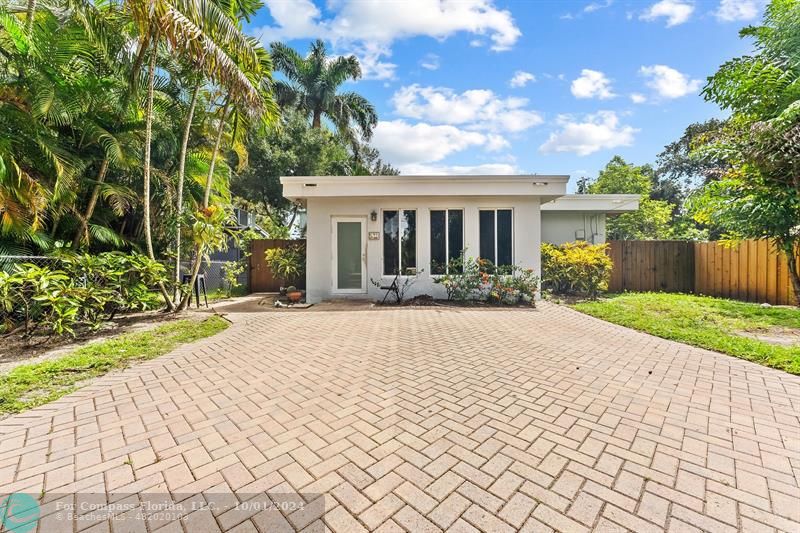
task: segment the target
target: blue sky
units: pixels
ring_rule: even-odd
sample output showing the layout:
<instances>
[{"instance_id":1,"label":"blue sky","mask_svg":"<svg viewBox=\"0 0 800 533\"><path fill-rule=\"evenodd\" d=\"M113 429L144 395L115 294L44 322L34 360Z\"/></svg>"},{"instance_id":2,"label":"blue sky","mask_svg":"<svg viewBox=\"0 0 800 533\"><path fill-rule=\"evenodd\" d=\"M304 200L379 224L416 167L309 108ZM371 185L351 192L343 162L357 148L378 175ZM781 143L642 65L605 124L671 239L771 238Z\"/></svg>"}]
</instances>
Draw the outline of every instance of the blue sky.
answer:
<instances>
[{"instance_id":1,"label":"blue sky","mask_svg":"<svg viewBox=\"0 0 800 533\"><path fill-rule=\"evenodd\" d=\"M380 117L373 142L390 162L407 174L441 173L528 173L572 175L571 188L579 175L594 177L615 153L636 164L652 162L665 144L677 138L688 124L724 114L715 105L706 103L699 94L705 80L723 61L750 51L750 43L738 38L739 28L757 22L763 11L763 0L586 0L580 1L404 0L266 0L266 5L246 29L264 41L283 40L305 54L311 39L324 38L335 54L355 54L361 61L365 78L345 88L362 94L375 104Z\"/></svg>"}]
</instances>

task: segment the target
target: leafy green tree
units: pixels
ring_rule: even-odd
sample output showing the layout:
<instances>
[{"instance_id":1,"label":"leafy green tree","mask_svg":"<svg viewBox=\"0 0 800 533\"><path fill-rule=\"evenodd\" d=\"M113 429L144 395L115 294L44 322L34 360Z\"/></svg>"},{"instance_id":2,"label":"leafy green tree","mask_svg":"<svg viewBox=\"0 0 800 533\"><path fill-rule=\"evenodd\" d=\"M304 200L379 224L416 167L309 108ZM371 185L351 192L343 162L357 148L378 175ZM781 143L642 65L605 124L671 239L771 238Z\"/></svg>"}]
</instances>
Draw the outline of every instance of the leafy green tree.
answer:
<instances>
[{"instance_id":1,"label":"leafy green tree","mask_svg":"<svg viewBox=\"0 0 800 533\"><path fill-rule=\"evenodd\" d=\"M691 202L696 218L701 221L713 221L725 229L727 239L770 238L786 256L795 295L800 306L800 278L794 258L800 251L800 60L800 2L796 0L772 0L766 9L761 26L743 28L740 36L754 39L755 54L729 60L712 76L703 91L704 97L733 113L722 133L696 149L699 155L719 154L731 164L720 181L708 184Z\"/></svg>"},{"instance_id":2,"label":"leafy green tree","mask_svg":"<svg viewBox=\"0 0 800 533\"><path fill-rule=\"evenodd\" d=\"M593 194L632 194L649 195L651 188L651 180L645 167L638 167L628 163L621 157L617 155L612 158L606 166L599 174L598 178L588 186L588 193Z\"/></svg>"},{"instance_id":3,"label":"leafy green tree","mask_svg":"<svg viewBox=\"0 0 800 533\"><path fill-rule=\"evenodd\" d=\"M669 143L657 157L656 171L660 179L671 182L675 188L690 189L699 184L703 184L720 178L729 166L720 153L699 154L694 150L698 145L707 143L709 139L713 139L725 127L726 121L718 119L710 119L704 122L690 124L678 140Z\"/></svg>"},{"instance_id":4,"label":"leafy green tree","mask_svg":"<svg viewBox=\"0 0 800 533\"><path fill-rule=\"evenodd\" d=\"M309 54L304 57L287 45L277 42L271 44L270 48L275 68L286 77L286 81L280 80L275 83L276 98L282 107L295 108L311 118L312 128L321 129L323 116L331 121L341 136L354 143L357 141L356 129L363 140L369 140L377 123L377 114L373 106L367 99L355 92L339 92L341 85L349 80L358 80L361 76L361 69L356 56L329 57L324 42L316 39L311 45Z\"/></svg>"},{"instance_id":5,"label":"leafy green tree","mask_svg":"<svg viewBox=\"0 0 800 533\"><path fill-rule=\"evenodd\" d=\"M649 165L637 166L627 163L621 156L614 156L595 181L587 186L588 194L637 194L641 196L639 209L634 212L624 213L611 217L607 220L607 234L609 239L627 240L634 239L662 239L670 236L670 221L672 217L672 208L669 203L661 200L652 200L650 196L652 189L652 169Z\"/></svg>"},{"instance_id":6,"label":"leafy green tree","mask_svg":"<svg viewBox=\"0 0 800 533\"><path fill-rule=\"evenodd\" d=\"M269 130L262 135L250 134L246 148L249 155L248 166L234 176L231 185L233 194L250 201L259 213L267 215L280 224L285 223L294 207L283 196L279 177L287 175L353 175L352 158L345 143L338 137L325 129L313 129L301 113L288 111L283 114L280 127Z\"/></svg>"},{"instance_id":7,"label":"leafy green tree","mask_svg":"<svg viewBox=\"0 0 800 533\"><path fill-rule=\"evenodd\" d=\"M264 117L276 117L277 105L272 102L269 55L257 41L243 34L241 20L262 6L260 0L213 0L205 3L186 0L128 0L124 2L75 2L68 0L42 2L28 1L28 9L0 3L0 130L7 134L0 136L0 250L21 253L46 251L61 241L92 249L142 247L152 259L184 232L194 244L194 227L211 236L207 223L224 220L230 204L228 152L236 152L235 165L243 168L247 160L240 133ZM216 205L215 214L181 232L179 227L185 205L191 207Z\"/></svg>"}]
</instances>

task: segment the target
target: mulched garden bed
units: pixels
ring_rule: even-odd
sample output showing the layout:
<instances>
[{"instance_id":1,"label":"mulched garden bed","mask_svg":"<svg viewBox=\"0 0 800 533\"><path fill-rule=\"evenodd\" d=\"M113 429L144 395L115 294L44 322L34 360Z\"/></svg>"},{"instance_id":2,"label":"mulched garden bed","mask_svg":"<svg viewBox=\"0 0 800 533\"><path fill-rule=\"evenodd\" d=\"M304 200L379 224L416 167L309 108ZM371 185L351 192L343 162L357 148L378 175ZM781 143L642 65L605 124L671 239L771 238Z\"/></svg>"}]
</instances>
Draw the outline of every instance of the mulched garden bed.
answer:
<instances>
[{"instance_id":1,"label":"mulched garden bed","mask_svg":"<svg viewBox=\"0 0 800 533\"><path fill-rule=\"evenodd\" d=\"M483 300L456 300L436 299L429 295L419 295L412 298L406 299L399 303L391 301L382 304L379 302L375 305L379 307L430 307L434 306L445 307L478 308L491 308L493 309L516 308L532 309L536 307L530 303L507 304L490 302Z\"/></svg>"}]
</instances>

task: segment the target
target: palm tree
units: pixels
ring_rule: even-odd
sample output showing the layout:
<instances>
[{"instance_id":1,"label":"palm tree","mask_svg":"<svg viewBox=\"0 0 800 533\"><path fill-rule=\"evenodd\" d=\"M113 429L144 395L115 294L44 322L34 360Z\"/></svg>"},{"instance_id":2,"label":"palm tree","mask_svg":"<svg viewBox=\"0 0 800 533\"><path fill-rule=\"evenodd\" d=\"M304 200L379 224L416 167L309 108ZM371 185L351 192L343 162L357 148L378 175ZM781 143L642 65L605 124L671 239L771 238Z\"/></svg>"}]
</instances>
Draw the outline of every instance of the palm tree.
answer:
<instances>
[{"instance_id":1,"label":"palm tree","mask_svg":"<svg viewBox=\"0 0 800 533\"><path fill-rule=\"evenodd\" d=\"M185 173L189 139L191 132L194 115L200 91L205 81L201 71L193 74L186 73L181 77L189 79L193 87L188 104L182 137L180 152L178 156L178 166L176 202L176 216L177 224L175 240L175 282L177 290L181 281L181 230L183 211ZM229 0L220 7L224 8L231 20L236 21L243 19L249 22L251 18L264 4L259 0ZM193 61L188 61L188 67L193 68L202 66Z\"/></svg>"},{"instance_id":2,"label":"palm tree","mask_svg":"<svg viewBox=\"0 0 800 533\"><path fill-rule=\"evenodd\" d=\"M276 99L281 106L294 107L312 118L312 128L321 128L323 116L331 121L341 135L352 142L356 139L354 126L365 141L370 139L378 120L377 114L371 103L364 97L354 92L337 92L342 84L349 80L358 80L361 76L361 68L355 55L329 58L324 42L316 39L311 45L309 54L305 58L300 56L294 49L280 42L273 42L270 47L273 63L277 71L285 75L287 81L276 81L275 86Z\"/></svg>"},{"instance_id":3,"label":"palm tree","mask_svg":"<svg viewBox=\"0 0 800 533\"><path fill-rule=\"evenodd\" d=\"M259 45L255 39L250 39L253 49L259 57L258 67L248 71L242 69L251 80L253 84L258 86L260 91L259 106L254 106L235 89L229 89L221 108L217 126L216 137L211 157L205 185L202 206L204 210L208 210L216 163L221 153L223 136L228 122L233 118L234 127L231 133L231 144L237 143L237 137L245 134L251 121L256 121L266 128L278 118L278 109L277 104L273 98L273 81L271 75L273 64L269 54ZM196 240L194 251L194 263L191 269L189 288L178 305L178 311L186 308L203 259L203 246Z\"/></svg>"},{"instance_id":4,"label":"palm tree","mask_svg":"<svg viewBox=\"0 0 800 533\"><path fill-rule=\"evenodd\" d=\"M156 62L162 37L176 51L195 62L208 77L229 88L243 102L255 108L263 107L263 95L258 86L247 74L247 70L255 70L261 67L260 59L253 45L253 41L244 35L239 25L218 5L213 2L197 2L189 0L129 0L128 5L131 16L140 30L141 41L139 57L150 47L150 59L147 70L147 86L143 172L143 196L145 243L147 252L151 259L155 259L153 248L150 215L150 191L153 102ZM168 308L172 310L175 306L162 285L161 290ZM133 71L132 79L137 80L137 73Z\"/></svg>"}]
</instances>

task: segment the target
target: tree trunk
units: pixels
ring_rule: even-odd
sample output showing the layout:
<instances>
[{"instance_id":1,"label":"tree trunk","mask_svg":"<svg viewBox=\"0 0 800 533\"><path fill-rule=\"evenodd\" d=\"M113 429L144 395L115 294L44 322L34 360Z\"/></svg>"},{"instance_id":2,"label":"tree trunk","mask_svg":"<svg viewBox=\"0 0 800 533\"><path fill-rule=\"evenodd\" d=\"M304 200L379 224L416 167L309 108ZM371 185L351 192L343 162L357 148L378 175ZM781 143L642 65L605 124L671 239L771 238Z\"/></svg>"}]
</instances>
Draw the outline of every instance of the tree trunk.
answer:
<instances>
[{"instance_id":1,"label":"tree trunk","mask_svg":"<svg viewBox=\"0 0 800 533\"><path fill-rule=\"evenodd\" d=\"M150 190L151 156L152 127L153 115L154 81L157 55L158 35L157 30L153 42L152 52L148 68L148 80L147 97L145 119L145 145L143 166L143 202L144 218L143 222L145 237L146 249L149 257L155 261L152 239L150 214ZM174 305L166 290L163 283L158 284L168 310L173 311Z\"/></svg>"},{"instance_id":2,"label":"tree trunk","mask_svg":"<svg viewBox=\"0 0 800 533\"><path fill-rule=\"evenodd\" d=\"M141 70L146 52L149 47L150 39L150 35L148 31L141 39L134 62L131 69L129 84L131 88L138 89L138 81L137 79ZM126 102L130 95L132 91L128 91L126 94Z\"/></svg>"},{"instance_id":3,"label":"tree trunk","mask_svg":"<svg viewBox=\"0 0 800 533\"><path fill-rule=\"evenodd\" d=\"M227 114L231 101L227 99L221 114L220 121L206 181L203 202L203 209L208 208L210 197L210 193L213 180L215 165L219 152L222 138L224 131ZM178 310L186 309L196 281L202 261L202 249L196 244L194 248L194 263L192 268L190 281L188 288L179 305Z\"/></svg>"},{"instance_id":4,"label":"tree trunk","mask_svg":"<svg viewBox=\"0 0 800 533\"><path fill-rule=\"evenodd\" d=\"M288 227L290 232L293 225L295 221L298 211L298 204L294 204L292 215L288 223L287 227Z\"/></svg>"},{"instance_id":5,"label":"tree trunk","mask_svg":"<svg viewBox=\"0 0 800 533\"><path fill-rule=\"evenodd\" d=\"M176 259L175 272L175 298L178 299L180 294L179 290L181 279L181 232L183 205L183 191L185 175L185 164L193 116L195 110L196 102L201 86L201 82L198 82L193 92L186 119L179 158L178 180L176 206L177 222L175 246Z\"/></svg>"},{"instance_id":6,"label":"tree trunk","mask_svg":"<svg viewBox=\"0 0 800 533\"><path fill-rule=\"evenodd\" d=\"M211 188L213 183L213 178L216 161L220 149L221 141L224 131L227 114L230 105L230 101L227 99L221 114L220 122L210 163L209 170L205 186L203 202L203 208L207 208L209 204Z\"/></svg>"},{"instance_id":7,"label":"tree trunk","mask_svg":"<svg viewBox=\"0 0 800 533\"><path fill-rule=\"evenodd\" d=\"M33 22L34 24L35 13L37 5L37 0L28 0L26 15L26 32L29 37L32 32Z\"/></svg>"},{"instance_id":8,"label":"tree trunk","mask_svg":"<svg viewBox=\"0 0 800 533\"><path fill-rule=\"evenodd\" d=\"M109 164L109 160L106 156L103 160L98 174L97 181L92 191L84 216L73 240L72 247L76 250L81 240L86 234L89 222L92 216L98 200L101 185L104 181L106 176Z\"/></svg>"},{"instance_id":9,"label":"tree trunk","mask_svg":"<svg viewBox=\"0 0 800 533\"><path fill-rule=\"evenodd\" d=\"M321 114L322 114L320 110L315 110L313 113L312 128L315 129L320 129L321 127Z\"/></svg>"}]
</instances>

